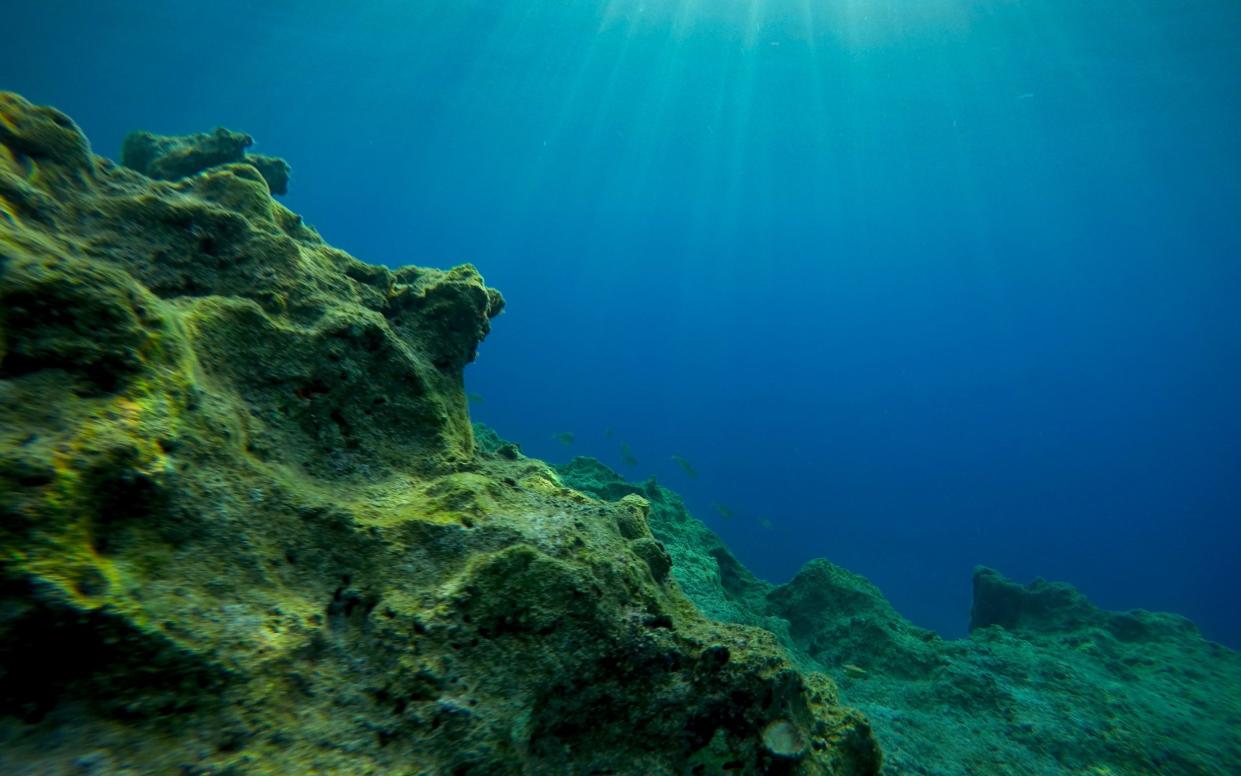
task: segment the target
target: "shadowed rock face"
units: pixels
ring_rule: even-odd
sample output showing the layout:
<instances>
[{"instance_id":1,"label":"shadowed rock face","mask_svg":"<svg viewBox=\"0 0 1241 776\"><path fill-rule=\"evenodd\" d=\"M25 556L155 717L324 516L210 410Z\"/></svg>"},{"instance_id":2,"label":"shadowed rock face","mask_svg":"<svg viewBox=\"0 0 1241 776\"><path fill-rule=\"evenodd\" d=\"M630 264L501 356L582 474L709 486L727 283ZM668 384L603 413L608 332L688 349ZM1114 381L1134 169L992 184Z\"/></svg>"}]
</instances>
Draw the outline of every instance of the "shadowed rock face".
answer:
<instances>
[{"instance_id":1,"label":"shadowed rock face","mask_svg":"<svg viewBox=\"0 0 1241 776\"><path fill-rule=\"evenodd\" d=\"M649 528L650 503L636 497L610 504L565 486L556 472L505 444L479 449L469 424L461 375L504 302L471 267L389 269L366 265L333 248L271 197L268 186L250 163L222 163L163 182L93 156L72 120L4 93L0 111L0 772L260 774L681 773L873 774L880 760L864 717L839 705L830 679L797 670L767 630L709 622L679 591L671 558Z\"/></svg>"},{"instance_id":2,"label":"shadowed rock face","mask_svg":"<svg viewBox=\"0 0 1241 776\"><path fill-rule=\"evenodd\" d=\"M164 136L144 131L133 131L123 140L120 164L155 179L175 181L195 175L214 167L232 164L249 164L259 171L274 196L286 194L291 170L290 165L280 158L248 153L247 149L254 143L252 136L218 127L213 132L181 136Z\"/></svg>"}]
</instances>

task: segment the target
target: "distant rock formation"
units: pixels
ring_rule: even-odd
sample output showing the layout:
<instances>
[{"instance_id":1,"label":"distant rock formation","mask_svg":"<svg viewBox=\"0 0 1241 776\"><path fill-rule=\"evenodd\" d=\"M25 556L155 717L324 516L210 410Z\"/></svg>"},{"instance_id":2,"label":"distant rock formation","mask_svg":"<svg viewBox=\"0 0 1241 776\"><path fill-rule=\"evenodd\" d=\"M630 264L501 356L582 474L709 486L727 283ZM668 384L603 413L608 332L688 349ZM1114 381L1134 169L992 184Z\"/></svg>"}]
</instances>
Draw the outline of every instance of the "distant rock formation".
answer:
<instances>
[{"instance_id":1,"label":"distant rock formation","mask_svg":"<svg viewBox=\"0 0 1241 776\"><path fill-rule=\"evenodd\" d=\"M164 136L145 131L133 131L124 138L121 153L121 164L154 179L173 181L199 174L214 167L233 164L249 164L259 171L273 195L286 195L291 169L285 159L246 152L254 141L250 135L221 128L211 132L180 136Z\"/></svg>"},{"instance_id":2,"label":"distant rock formation","mask_svg":"<svg viewBox=\"0 0 1241 776\"><path fill-rule=\"evenodd\" d=\"M793 774L855 776L879 772L879 754L864 716L839 704L831 679L798 670L771 632L707 620L684 595L670 573L676 560L650 532L650 503L637 495L610 503L565 486L555 470L470 427L461 374L504 302L469 265L447 270L371 267L333 248L269 195L274 190L252 165L214 157L205 144L134 143L131 161L164 181L95 157L71 119L4 93L0 97L0 773L9 774Z\"/></svg>"},{"instance_id":3,"label":"distant rock formation","mask_svg":"<svg viewBox=\"0 0 1241 776\"><path fill-rule=\"evenodd\" d=\"M1103 631L1124 642L1167 640L1197 642L1199 638L1196 626L1186 618L1168 613L1154 613L1138 610L1127 612L1108 612L1095 607L1088 599L1070 585L1038 579L1028 586L1017 585L992 569L980 567L975 570L973 581L974 601L971 614L970 631L995 625L1028 638L1035 638L1091 629Z\"/></svg>"},{"instance_id":4,"label":"distant rock formation","mask_svg":"<svg viewBox=\"0 0 1241 776\"><path fill-rule=\"evenodd\" d=\"M1203 639L1185 617L1139 611L1119 613L1100 610L1069 585L1040 581L1023 587L984 567L975 571L971 637L951 642L902 618L869 580L824 560L812 560L786 585L771 585L752 576L705 526L690 515L676 495L651 481L636 486L594 459L580 458L558 468L564 483L610 501L637 493L651 503L650 528L673 559L672 575L701 610L728 621L760 625L775 634L805 670L829 672L838 682L845 702L866 712L884 753L885 773L954 776L981 774L1057 774L1194 776L1241 773L1241 654Z\"/></svg>"}]
</instances>

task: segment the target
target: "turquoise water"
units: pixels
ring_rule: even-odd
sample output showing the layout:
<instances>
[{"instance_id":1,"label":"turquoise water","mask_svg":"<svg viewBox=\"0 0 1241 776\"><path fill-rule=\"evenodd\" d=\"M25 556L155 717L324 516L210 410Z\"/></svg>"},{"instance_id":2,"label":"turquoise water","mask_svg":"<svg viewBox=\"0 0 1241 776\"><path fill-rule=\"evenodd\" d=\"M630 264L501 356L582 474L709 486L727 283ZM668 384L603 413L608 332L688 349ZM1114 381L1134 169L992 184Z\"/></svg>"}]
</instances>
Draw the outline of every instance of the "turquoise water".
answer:
<instances>
[{"instance_id":1,"label":"turquoise water","mask_svg":"<svg viewBox=\"0 0 1241 776\"><path fill-rule=\"evenodd\" d=\"M253 133L261 151L290 158L295 175L287 201L332 242L375 264L474 262L510 303L467 376L477 416L542 458L596 455L632 477L654 476L679 491L757 573L781 582L810 557L825 556L873 579L908 617L953 636L967 626L971 566L983 562L1021 580L1041 575L1070 581L1105 607L1167 609L1191 615L1210 637L1241 646L1241 407L1241 4L1216 0L1113 2L694 1L265 3L120 2L49 2L8 9L3 86L74 115L102 154L115 156L128 129L189 133L221 124ZM682 456L699 475L693 479L670 456Z\"/></svg>"}]
</instances>

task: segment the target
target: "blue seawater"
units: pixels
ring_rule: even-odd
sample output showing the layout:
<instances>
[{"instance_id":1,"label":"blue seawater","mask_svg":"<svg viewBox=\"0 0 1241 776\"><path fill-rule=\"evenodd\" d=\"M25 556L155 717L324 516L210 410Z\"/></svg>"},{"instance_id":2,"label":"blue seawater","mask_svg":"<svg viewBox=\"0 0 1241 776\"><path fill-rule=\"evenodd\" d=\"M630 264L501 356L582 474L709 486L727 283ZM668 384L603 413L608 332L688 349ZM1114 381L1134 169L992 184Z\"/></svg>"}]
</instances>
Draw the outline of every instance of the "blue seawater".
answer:
<instances>
[{"instance_id":1,"label":"blue seawater","mask_svg":"<svg viewBox=\"0 0 1241 776\"><path fill-rule=\"evenodd\" d=\"M288 203L333 242L374 263L475 263L510 303L467 375L476 415L538 457L593 454L635 478L653 475L680 492L758 574L782 582L806 559L822 555L872 578L913 621L956 636L968 622L970 568L982 562L1023 580L1039 575L1072 582L1104 607L1166 609L1192 616L1208 636L1241 648L1241 4L1231 0L696 0L169 2L49 0L6 7L2 85L76 116L102 155L116 156L125 131L194 132L221 124L253 133L263 150L295 163ZM682 455L700 474L693 480L669 456Z\"/></svg>"}]
</instances>

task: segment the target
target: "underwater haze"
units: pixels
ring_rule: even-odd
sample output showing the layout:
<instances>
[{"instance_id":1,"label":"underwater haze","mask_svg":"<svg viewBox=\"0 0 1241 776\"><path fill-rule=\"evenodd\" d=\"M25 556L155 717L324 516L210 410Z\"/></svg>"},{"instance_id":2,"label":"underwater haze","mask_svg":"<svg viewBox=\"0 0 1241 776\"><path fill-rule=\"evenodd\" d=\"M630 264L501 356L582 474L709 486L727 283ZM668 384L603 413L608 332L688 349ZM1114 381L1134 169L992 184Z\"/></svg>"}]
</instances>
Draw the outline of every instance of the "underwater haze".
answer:
<instances>
[{"instance_id":1,"label":"underwater haze","mask_svg":"<svg viewBox=\"0 0 1241 776\"><path fill-rule=\"evenodd\" d=\"M983 563L1023 581L1039 576L1069 581L1105 608L1173 610L1193 618L1207 636L1241 648L1241 5L1233 0L635 0L213 3L49 0L6 8L2 86L74 115L101 154L115 158L128 130L187 133L222 125L248 132L295 166L288 204L331 241L370 263L474 263L509 303L467 376L474 414L539 458L594 455L633 479L652 475L680 492L753 571L784 582L809 558L823 556L873 580L906 617L951 637L967 629L972 566Z\"/></svg>"}]
</instances>

